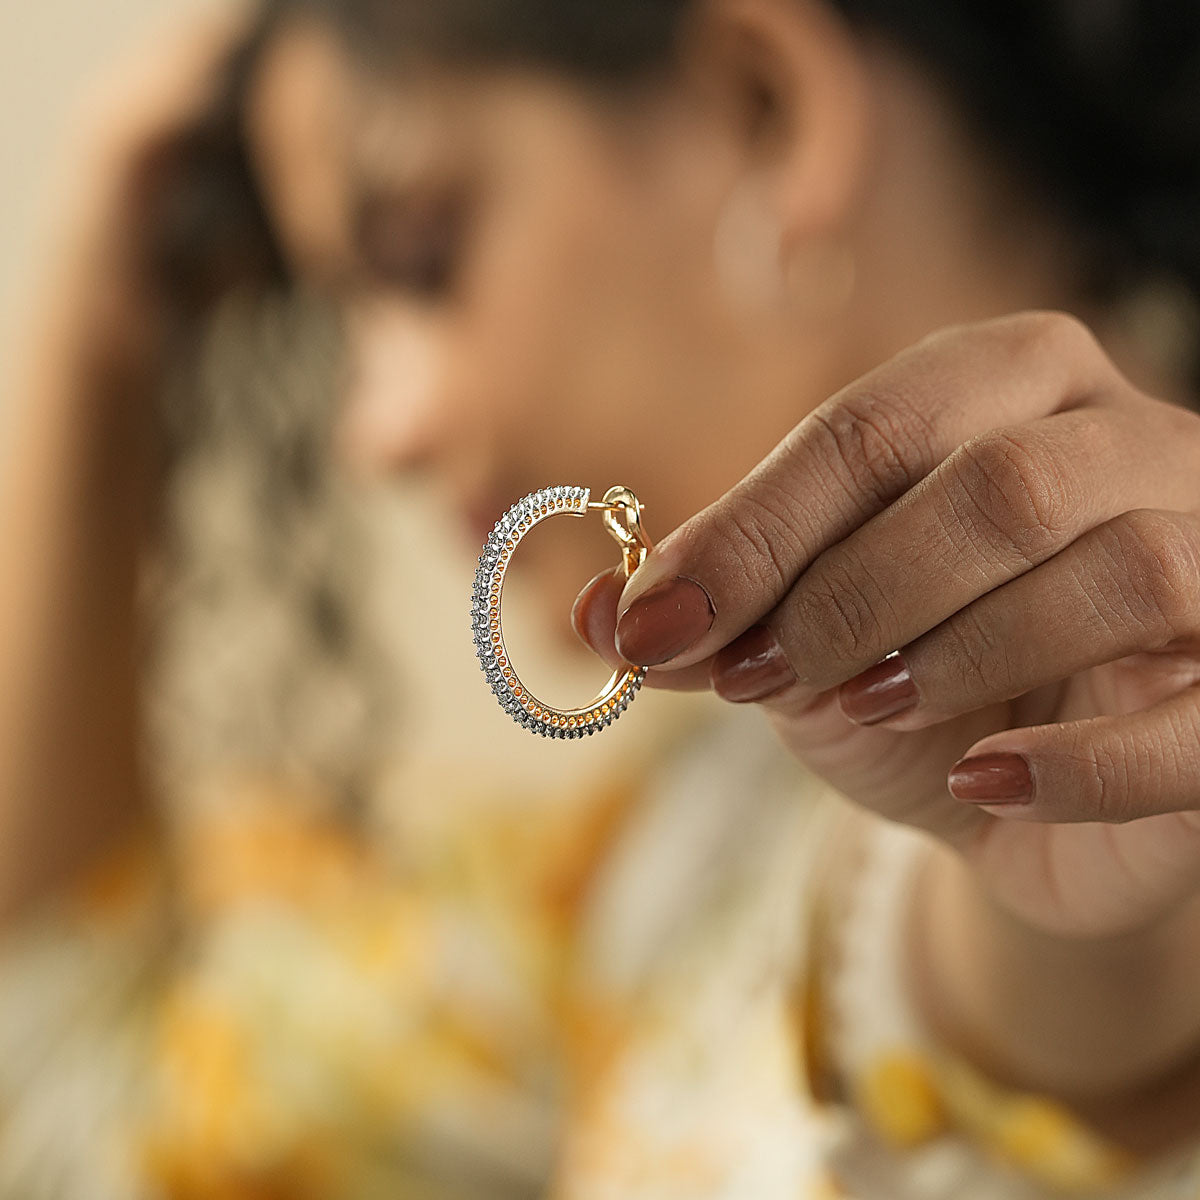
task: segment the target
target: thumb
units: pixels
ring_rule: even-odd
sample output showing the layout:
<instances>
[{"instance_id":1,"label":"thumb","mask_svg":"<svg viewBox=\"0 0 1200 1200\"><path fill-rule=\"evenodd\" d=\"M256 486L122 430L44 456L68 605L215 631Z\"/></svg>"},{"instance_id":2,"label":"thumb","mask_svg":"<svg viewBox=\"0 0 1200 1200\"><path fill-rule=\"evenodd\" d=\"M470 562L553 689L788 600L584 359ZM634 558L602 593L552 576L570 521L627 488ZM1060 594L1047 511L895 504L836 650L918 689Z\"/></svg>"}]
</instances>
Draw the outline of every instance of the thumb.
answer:
<instances>
[{"instance_id":1,"label":"thumb","mask_svg":"<svg viewBox=\"0 0 1200 1200\"><path fill-rule=\"evenodd\" d=\"M628 664L616 647L617 607L627 581L620 567L601 572L581 590L572 609L571 620L573 629L584 645L594 652L613 670ZM705 661L680 671L649 671L642 686L675 691L697 691L710 689L710 662Z\"/></svg>"}]
</instances>

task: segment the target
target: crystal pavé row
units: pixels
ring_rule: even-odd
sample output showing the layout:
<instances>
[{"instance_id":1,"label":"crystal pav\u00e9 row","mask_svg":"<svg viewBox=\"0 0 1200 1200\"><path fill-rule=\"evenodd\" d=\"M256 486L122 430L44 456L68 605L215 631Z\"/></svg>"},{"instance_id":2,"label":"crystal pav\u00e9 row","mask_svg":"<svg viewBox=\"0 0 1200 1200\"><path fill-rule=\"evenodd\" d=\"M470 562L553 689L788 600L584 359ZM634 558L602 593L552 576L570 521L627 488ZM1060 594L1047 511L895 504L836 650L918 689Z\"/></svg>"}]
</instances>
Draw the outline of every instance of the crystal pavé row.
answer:
<instances>
[{"instance_id":1,"label":"crystal pav\u00e9 row","mask_svg":"<svg viewBox=\"0 0 1200 1200\"><path fill-rule=\"evenodd\" d=\"M514 504L496 524L480 556L472 596L472 624L477 656L491 689L502 706L518 724L543 736L569 740L593 734L614 722L628 706L644 681L645 669L631 667L615 694L607 701L583 712L569 713L547 707L530 695L507 659L500 627L500 598L509 560L523 537L540 522L553 515L586 512L590 490L578 487L547 487L531 494Z\"/></svg>"}]
</instances>

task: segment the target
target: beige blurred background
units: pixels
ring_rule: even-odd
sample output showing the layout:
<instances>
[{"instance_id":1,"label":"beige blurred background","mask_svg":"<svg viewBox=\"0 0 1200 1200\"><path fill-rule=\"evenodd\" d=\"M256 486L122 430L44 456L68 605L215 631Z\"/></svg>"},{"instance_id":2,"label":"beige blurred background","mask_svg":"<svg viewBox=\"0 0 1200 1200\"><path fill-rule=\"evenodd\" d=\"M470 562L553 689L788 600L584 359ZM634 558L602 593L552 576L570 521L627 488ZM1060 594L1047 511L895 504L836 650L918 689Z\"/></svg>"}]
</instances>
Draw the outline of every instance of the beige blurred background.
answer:
<instances>
[{"instance_id":1,"label":"beige blurred background","mask_svg":"<svg viewBox=\"0 0 1200 1200\"><path fill-rule=\"evenodd\" d=\"M0 6L0 133L4 177L0 198L0 362L10 364L21 329L22 299L34 285L36 268L53 233L52 218L67 145L77 116L123 53L129 53L158 27L167 26L180 15L212 4L212 0L7 0Z\"/></svg>"}]
</instances>

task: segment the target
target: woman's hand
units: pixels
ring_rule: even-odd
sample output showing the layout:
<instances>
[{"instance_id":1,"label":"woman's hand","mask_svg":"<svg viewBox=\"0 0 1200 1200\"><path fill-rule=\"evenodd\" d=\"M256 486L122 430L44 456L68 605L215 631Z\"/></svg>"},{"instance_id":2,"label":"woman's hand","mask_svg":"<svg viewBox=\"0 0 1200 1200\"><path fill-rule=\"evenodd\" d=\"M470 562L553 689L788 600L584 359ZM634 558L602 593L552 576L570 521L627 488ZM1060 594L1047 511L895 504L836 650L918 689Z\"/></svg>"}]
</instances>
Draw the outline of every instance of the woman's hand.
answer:
<instances>
[{"instance_id":1,"label":"woman's hand","mask_svg":"<svg viewBox=\"0 0 1200 1200\"><path fill-rule=\"evenodd\" d=\"M1142 928L1200 887L1200 425L1199 416L1144 395L1123 378L1085 327L1066 315L1034 313L951 330L931 337L846 389L803 420L776 450L728 494L666 538L624 590L614 574L593 580L576 605L576 628L600 654L652 666L650 686L712 687L728 701L760 703L795 756L863 807L934 832L960 851L987 892L1026 923L1051 934L1106 936Z\"/></svg>"},{"instance_id":2,"label":"woman's hand","mask_svg":"<svg viewBox=\"0 0 1200 1200\"><path fill-rule=\"evenodd\" d=\"M239 114L221 103L223 76L247 31L244 15L214 12L158 33L109 76L81 108L54 225L52 247L33 301L33 342L48 353L53 367L115 374L115 386L157 380L173 324L194 317L231 282L233 272L255 273L269 249L260 213L248 210L235 156ZM34 370L44 369L34 353Z\"/></svg>"},{"instance_id":3,"label":"woman's hand","mask_svg":"<svg viewBox=\"0 0 1200 1200\"><path fill-rule=\"evenodd\" d=\"M181 200L179 169L204 122L217 73L234 40L231 29L204 27L146 56L139 70L125 72L120 98L93 107L85 154L77 153L69 206L55 230L56 262L45 264L39 296L30 299L32 329L22 343L29 360L5 394L13 409L0 466L0 923L70 878L113 842L157 823L141 761L140 668L144 639L138 602L142 557L159 497L160 448L155 406L173 312L167 242L156 237Z\"/></svg>"}]
</instances>

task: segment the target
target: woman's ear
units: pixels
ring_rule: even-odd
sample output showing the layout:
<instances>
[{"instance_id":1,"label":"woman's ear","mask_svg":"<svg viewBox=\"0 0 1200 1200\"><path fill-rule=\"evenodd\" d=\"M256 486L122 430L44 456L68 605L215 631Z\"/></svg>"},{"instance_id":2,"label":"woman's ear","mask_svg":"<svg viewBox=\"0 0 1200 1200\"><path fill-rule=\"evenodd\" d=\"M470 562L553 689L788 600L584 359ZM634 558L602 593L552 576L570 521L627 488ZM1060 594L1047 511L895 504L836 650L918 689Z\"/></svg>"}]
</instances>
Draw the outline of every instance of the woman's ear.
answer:
<instances>
[{"instance_id":1,"label":"woman's ear","mask_svg":"<svg viewBox=\"0 0 1200 1200\"><path fill-rule=\"evenodd\" d=\"M703 76L705 90L729 116L743 175L739 185L754 188L778 225L784 257L808 239L836 236L849 222L862 191L871 138L868 74L861 44L851 29L822 0L706 0L699 6L687 45L692 64Z\"/></svg>"}]
</instances>

